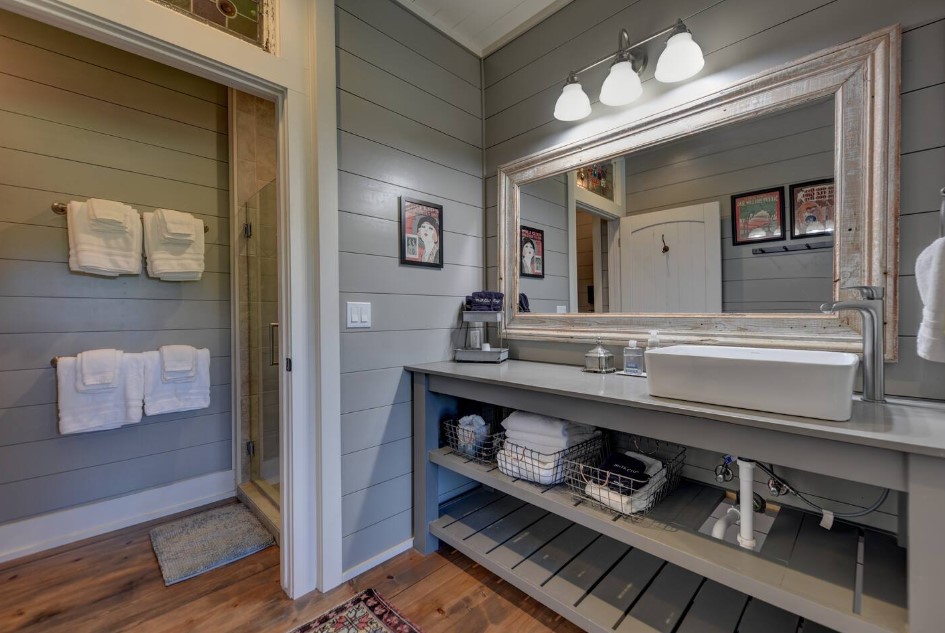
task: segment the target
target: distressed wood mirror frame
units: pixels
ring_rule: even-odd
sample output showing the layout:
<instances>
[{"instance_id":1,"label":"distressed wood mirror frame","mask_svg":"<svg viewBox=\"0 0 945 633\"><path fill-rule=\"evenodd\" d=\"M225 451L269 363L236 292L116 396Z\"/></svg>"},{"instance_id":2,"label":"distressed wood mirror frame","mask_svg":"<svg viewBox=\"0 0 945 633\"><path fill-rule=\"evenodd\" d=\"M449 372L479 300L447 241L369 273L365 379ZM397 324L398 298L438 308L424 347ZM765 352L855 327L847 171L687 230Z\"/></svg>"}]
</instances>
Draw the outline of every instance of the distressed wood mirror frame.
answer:
<instances>
[{"instance_id":1,"label":"distressed wood mirror frame","mask_svg":"<svg viewBox=\"0 0 945 633\"><path fill-rule=\"evenodd\" d=\"M591 162L605 160L711 129L830 97L835 97L835 138L834 167L838 216L835 237L833 299L854 297L845 286L870 285L885 287L885 359L895 361L898 344L899 97L901 28L896 25L751 77L715 93L626 126L503 165L498 170L498 285L507 297L502 333L505 338L568 342L592 342L598 335L612 343L633 338L646 340L646 332L657 327L663 340L670 342L861 352L860 317L854 314L731 313L699 314L539 314L518 312L519 274L517 239L520 218L519 187L527 183L566 172Z\"/></svg>"}]
</instances>

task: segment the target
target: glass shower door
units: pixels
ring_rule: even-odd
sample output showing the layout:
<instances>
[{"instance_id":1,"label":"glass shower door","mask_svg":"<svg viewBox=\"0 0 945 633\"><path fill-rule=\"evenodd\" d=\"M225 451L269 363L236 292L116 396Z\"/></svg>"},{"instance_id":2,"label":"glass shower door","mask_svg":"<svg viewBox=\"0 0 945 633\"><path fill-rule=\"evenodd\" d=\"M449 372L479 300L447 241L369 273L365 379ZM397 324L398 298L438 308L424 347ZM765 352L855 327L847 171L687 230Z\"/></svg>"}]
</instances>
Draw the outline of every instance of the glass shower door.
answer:
<instances>
[{"instance_id":1,"label":"glass shower door","mask_svg":"<svg viewBox=\"0 0 945 633\"><path fill-rule=\"evenodd\" d=\"M243 233L246 277L244 288L246 299L244 316L248 321L248 344L245 351L248 356L248 379L244 377L244 395L249 397L248 405L251 466L251 478L264 493L278 506L280 498L280 368L278 308L279 293L276 184L273 180L246 202L246 222Z\"/></svg>"}]
</instances>

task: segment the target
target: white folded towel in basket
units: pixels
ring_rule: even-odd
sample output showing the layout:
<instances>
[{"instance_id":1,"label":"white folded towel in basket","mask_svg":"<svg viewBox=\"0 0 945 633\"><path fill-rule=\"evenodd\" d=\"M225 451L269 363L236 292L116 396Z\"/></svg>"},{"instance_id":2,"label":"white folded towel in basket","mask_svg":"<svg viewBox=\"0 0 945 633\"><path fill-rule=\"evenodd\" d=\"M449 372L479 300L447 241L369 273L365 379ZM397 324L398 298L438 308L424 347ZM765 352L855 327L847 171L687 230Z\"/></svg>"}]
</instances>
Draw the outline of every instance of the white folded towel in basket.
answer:
<instances>
[{"instance_id":1,"label":"white folded towel in basket","mask_svg":"<svg viewBox=\"0 0 945 633\"><path fill-rule=\"evenodd\" d=\"M515 411L502 422L502 426L508 431L513 431L545 436L566 438L573 434L581 434L593 431L593 427L561 419L541 415L522 411Z\"/></svg>"},{"instance_id":2,"label":"white folded towel in basket","mask_svg":"<svg viewBox=\"0 0 945 633\"><path fill-rule=\"evenodd\" d=\"M655 501L660 490L666 482L666 471L661 461L648 456L627 450L625 454L641 461L647 466L645 473L651 477L649 481L630 495L623 495L607 486L588 481L585 488L585 494L592 499L601 503L625 515L635 514L647 511Z\"/></svg>"},{"instance_id":3,"label":"white folded towel in basket","mask_svg":"<svg viewBox=\"0 0 945 633\"><path fill-rule=\"evenodd\" d=\"M136 423L141 420L144 389L144 376L141 354L123 354L114 388L89 392L81 392L76 389L77 357L60 357L57 362L59 425L60 433L66 434L117 428L123 425Z\"/></svg>"}]
</instances>

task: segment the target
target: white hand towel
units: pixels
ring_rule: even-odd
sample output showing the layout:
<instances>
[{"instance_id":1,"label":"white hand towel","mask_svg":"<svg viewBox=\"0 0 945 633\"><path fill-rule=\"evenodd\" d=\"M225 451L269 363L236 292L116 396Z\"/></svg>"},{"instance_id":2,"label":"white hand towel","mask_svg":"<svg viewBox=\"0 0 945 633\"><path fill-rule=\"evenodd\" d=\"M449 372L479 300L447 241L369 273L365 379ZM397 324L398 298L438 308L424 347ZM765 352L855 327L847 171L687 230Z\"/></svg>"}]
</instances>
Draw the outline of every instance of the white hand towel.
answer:
<instances>
[{"instance_id":1,"label":"white hand towel","mask_svg":"<svg viewBox=\"0 0 945 633\"><path fill-rule=\"evenodd\" d=\"M544 485L555 485L563 481L565 472L564 457L548 458L506 443L502 450L496 455L497 464L501 472L511 477L534 482Z\"/></svg>"},{"instance_id":2,"label":"white hand towel","mask_svg":"<svg viewBox=\"0 0 945 633\"><path fill-rule=\"evenodd\" d=\"M195 379L197 371L197 349L188 345L161 346L158 350L161 358L161 377L163 382L190 382Z\"/></svg>"},{"instance_id":3,"label":"white hand towel","mask_svg":"<svg viewBox=\"0 0 945 633\"><path fill-rule=\"evenodd\" d=\"M210 354L208 349L199 349L197 353L197 373L195 379L189 382L164 382L161 377L161 360L159 351L143 352L145 390L144 391L144 410L146 415L156 415L164 413L194 410L209 407L210 403Z\"/></svg>"},{"instance_id":4,"label":"white hand towel","mask_svg":"<svg viewBox=\"0 0 945 633\"><path fill-rule=\"evenodd\" d=\"M76 389L80 392L89 392L116 389L122 365L123 352L115 349L101 349L82 352L76 356Z\"/></svg>"},{"instance_id":5,"label":"white hand towel","mask_svg":"<svg viewBox=\"0 0 945 633\"><path fill-rule=\"evenodd\" d=\"M116 276L120 274L139 274L141 270L141 224L135 219L131 221L127 232L100 231L92 229L89 219L87 203L69 202L67 213L67 222L70 247L69 260L70 269L76 272L82 272L106 276ZM132 210L133 217L137 217L137 212Z\"/></svg>"},{"instance_id":6,"label":"white hand towel","mask_svg":"<svg viewBox=\"0 0 945 633\"><path fill-rule=\"evenodd\" d=\"M502 422L502 426L507 430L521 431L530 433L555 437L566 437L572 433L583 433L594 430L585 425L564 420L521 411L515 411Z\"/></svg>"},{"instance_id":7,"label":"white hand towel","mask_svg":"<svg viewBox=\"0 0 945 633\"><path fill-rule=\"evenodd\" d=\"M154 212L161 238L167 241L174 241L190 243L194 241L195 237L195 218L192 214L166 209L158 209Z\"/></svg>"},{"instance_id":8,"label":"white hand towel","mask_svg":"<svg viewBox=\"0 0 945 633\"><path fill-rule=\"evenodd\" d=\"M188 243L164 240L161 236L154 213L144 213L143 218L145 251L147 258L147 268L149 276L168 281L199 280L204 270L205 245L202 220L193 219L195 233L194 240Z\"/></svg>"},{"instance_id":9,"label":"white hand towel","mask_svg":"<svg viewBox=\"0 0 945 633\"><path fill-rule=\"evenodd\" d=\"M57 363L59 426L60 433L65 434L116 428L123 425L136 423L141 420L144 389L144 375L141 354L123 354L120 371L115 388L103 391L82 393L76 390L77 359L73 357L60 357Z\"/></svg>"},{"instance_id":10,"label":"white hand towel","mask_svg":"<svg viewBox=\"0 0 945 633\"><path fill-rule=\"evenodd\" d=\"M945 237L940 237L924 250L916 260L915 269L916 282L923 305L922 321L919 328L917 338L917 351L919 356L930 361L945 363Z\"/></svg>"},{"instance_id":11,"label":"white hand towel","mask_svg":"<svg viewBox=\"0 0 945 633\"><path fill-rule=\"evenodd\" d=\"M484 419L478 415L469 415L463 417L458 421L457 436L458 444L459 448L463 453L474 456L485 448L490 448L485 446L485 442L488 432L488 428Z\"/></svg>"},{"instance_id":12,"label":"white hand towel","mask_svg":"<svg viewBox=\"0 0 945 633\"><path fill-rule=\"evenodd\" d=\"M134 210L129 206L115 201L91 198L87 202L88 212L90 225L94 230L127 233L130 229L131 221L138 218L133 217Z\"/></svg>"}]
</instances>

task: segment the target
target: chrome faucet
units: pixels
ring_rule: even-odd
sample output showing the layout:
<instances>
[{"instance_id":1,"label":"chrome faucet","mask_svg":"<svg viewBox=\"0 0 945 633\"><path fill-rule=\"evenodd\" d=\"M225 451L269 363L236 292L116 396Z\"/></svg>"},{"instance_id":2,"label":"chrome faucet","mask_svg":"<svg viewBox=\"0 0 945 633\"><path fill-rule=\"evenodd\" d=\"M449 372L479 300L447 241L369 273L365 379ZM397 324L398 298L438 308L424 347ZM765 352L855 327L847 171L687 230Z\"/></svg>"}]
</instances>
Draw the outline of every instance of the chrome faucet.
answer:
<instances>
[{"instance_id":1,"label":"chrome faucet","mask_svg":"<svg viewBox=\"0 0 945 633\"><path fill-rule=\"evenodd\" d=\"M826 303L821 305L821 311L827 313L845 310L855 310L861 313L863 318L863 402L885 402L884 369L884 288L876 286L852 286L844 289L857 291L862 299L858 300Z\"/></svg>"}]
</instances>

